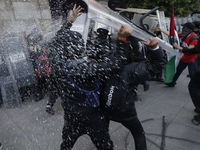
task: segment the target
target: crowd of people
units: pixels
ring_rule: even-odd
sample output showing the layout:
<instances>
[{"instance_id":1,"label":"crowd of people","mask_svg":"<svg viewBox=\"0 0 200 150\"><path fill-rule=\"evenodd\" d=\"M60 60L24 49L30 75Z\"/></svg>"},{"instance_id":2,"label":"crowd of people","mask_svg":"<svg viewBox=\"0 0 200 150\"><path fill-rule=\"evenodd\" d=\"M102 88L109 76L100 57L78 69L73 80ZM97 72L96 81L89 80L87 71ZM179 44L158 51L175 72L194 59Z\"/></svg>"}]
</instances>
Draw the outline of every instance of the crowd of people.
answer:
<instances>
[{"instance_id":1,"label":"crowd of people","mask_svg":"<svg viewBox=\"0 0 200 150\"><path fill-rule=\"evenodd\" d=\"M50 95L46 110L49 113L54 114L53 106L57 98L60 96L62 101L62 105L64 112L64 124L62 134L62 141L60 149L64 150L71 149L79 137L84 134L88 134L96 147L100 150L109 149L113 149L113 143L110 138L109 132L109 122L112 120L120 123L130 130L134 140L136 150L142 150L147 149L145 134L142 126L138 118L134 103L138 99L137 94L137 86L141 83L144 87L144 91L148 90L149 86L147 81L151 80L164 82L162 72L167 62L165 51L157 45L159 41L155 38L150 38L148 43L140 41L134 37L130 36L133 30L129 25L123 25L118 32L118 38L114 49L109 44L107 39L108 35L108 30L102 29L98 29L97 35L96 39L92 42L87 41L87 49L84 48L84 41L80 33L69 30L77 17L81 15L82 8L75 4L72 12L54 38L51 39L44 47L50 51L51 57L49 59L52 65L51 68L53 70L46 80L49 86ZM199 87L197 84L198 78L198 72L195 73L194 62L197 55L198 37L190 41L191 37L196 36L199 28L198 21L192 23L190 22L183 25L182 33L178 34L181 39L184 46L179 47L176 43L174 47L180 49L184 54L179 63L176 69L176 73L172 82L164 84L170 87L174 87L178 78L184 69L188 66L191 80L189 84L189 89L191 97L195 106L195 112L200 113L200 107L197 100L199 96L197 91ZM162 39L161 31L169 36L169 33L157 27L156 36ZM200 123L200 114L193 118ZM121 91L125 95L118 95ZM126 87L125 90L120 87ZM132 74L131 78L128 74ZM108 95L112 95L110 99ZM112 10L115 10L114 5ZM183 47L189 47L183 49Z\"/></svg>"},{"instance_id":2,"label":"crowd of people","mask_svg":"<svg viewBox=\"0 0 200 150\"><path fill-rule=\"evenodd\" d=\"M165 66L166 62L162 48L158 46L158 40L155 38L150 38L148 43L146 42L140 42L135 38L131 36L133 28L125 23L118 31L115 47L108 46L106 38L109 32L104 29L98 29L97 37L93 43L87 44L87 49L85 49L84 42L80 33L70 30L73 23L81 14L82 8L75 5L68 19L63 24L61 28L51 40L40 46L43 51L48 51L48 62L51 66L50 74L43 76L42 73L48 70L42 71L41 65L34 67L39 79L45 78L44 84L49 93L55 97L49 99L47 106L52 108L56 98L59 96L62 101L62 105L64 112L64 124L62 134L62 141L60 149L64 150L71 149L79 137L84 134L88 134L96 147L100 150L113 149L113 143L110 138L109 132L109 123L111 119L122 124L131 131L135 144L135 148L138 150L142 150L147 149L145 134L142 126L138 118L134 102L138 96L135 92L136 87L140 84L144 84L144 89L148 90L145 82L157 74ZM107 100L104 96L108 94L109 90L108 86L112 86L112 82L120 81L113 90L120 94L124 88L120 85L124 83L124 79L127 83L126 96L121 97L116 97L117 94L113 94L113 98L108 100L111 101L109 106L115 108L115 101L118 106L122 103L123 108L115 110L109 110L108 107L103 103ZM37 51L33 48L29 47L37 58L41 58L41 51ZM143 56L139 44L143 44L146 50L146 56ZM132 76L127 76L127 74L132 74ZM33 61L35 64L35 60L33 57Z\"/></svg>"}]
</instances>

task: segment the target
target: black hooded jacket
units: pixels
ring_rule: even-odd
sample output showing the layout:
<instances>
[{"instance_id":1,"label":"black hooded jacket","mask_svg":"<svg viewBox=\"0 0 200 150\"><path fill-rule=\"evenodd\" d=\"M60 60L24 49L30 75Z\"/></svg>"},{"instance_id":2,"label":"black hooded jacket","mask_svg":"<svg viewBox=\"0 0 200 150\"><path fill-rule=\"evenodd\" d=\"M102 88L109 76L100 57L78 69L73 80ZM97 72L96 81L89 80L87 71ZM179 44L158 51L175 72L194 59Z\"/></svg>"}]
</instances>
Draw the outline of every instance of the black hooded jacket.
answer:
<instances>
[{"instance_id":1,"label":"black hooded jacket","mask_svg":"<svg viewBox=\"0 0 200 150\"><path fill-rule=\"evenodd\" d=\"M93 79L99 79L108 77L112 75L115 71L120 70L125 63L126 65L126 57L128 49L128 43L118 40L118 47L114 53L109 53L107 58L100 62L91 59L84 55L85 48L83 39L81 35L77 32L69 30L72 24L67 21L57 33L55 37L48 43L46 48L51 52L49 56L49 60L52 65L52 77L50 83L56 84L59 94L63 102L63 107L70 113L77 113L82 115L94 112L96 108L93 108L85 103L86 95L82 93L76 88L73 85L67 77L65 73L63 64L66 64L67 70L71 78L75 81L77 85L83 89L88 90L94 90L97 86Z\"/></svg>"},{"instance_id":2,"label":"black hooded jacket","mask_svg":"<svg viewBox=\"0 0 200 150\"><path fill-rule=\"evenodd\" d=\"M100 96L102 109L104 110L106 117L108 117L112 120L119 121L128 121L136 116L136 110L134 102L134 100L136 96L134 91L135 89L134 87L148 80L152 77L164 67L166 63L166 61L164 58L164 53L162 49L163 48L160 48L156 50L149 50L150 59L146 61L129 63L125 66L121 72L112 77L106 81L105 82L101 88L101 98Z\"/></svg>"}]
</instances>

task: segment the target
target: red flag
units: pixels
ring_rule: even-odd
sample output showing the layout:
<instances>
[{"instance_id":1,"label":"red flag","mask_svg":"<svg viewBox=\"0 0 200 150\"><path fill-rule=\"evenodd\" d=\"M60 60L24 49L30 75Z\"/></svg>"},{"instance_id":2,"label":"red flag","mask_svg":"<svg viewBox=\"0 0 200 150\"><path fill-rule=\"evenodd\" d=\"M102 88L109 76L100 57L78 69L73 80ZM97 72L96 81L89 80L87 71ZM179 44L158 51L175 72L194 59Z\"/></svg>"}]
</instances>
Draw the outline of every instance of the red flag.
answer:
<instances>
[{"instance_id":1,"label":"red flag","mask_svg":"<svg viewBox=\"0 0 200 150\"><path fill-rule=\"evenodd\" d=\"M175 26L174 13L174 6L172 6L172 13L170 25L170 42L172 46L175 42L175 37L176 39L175 34Z\"/></svg>"},{"instance_id":2,"label":"red flag","mask_svg":"<svg viewBox=\"0 0 200 150\"><path fill-rule=\"evenodd\" d=\"M171 83L176 72L176 55L172 56L168 56L169 61L168 62L165 67L164 72L164 82L167 83ZM173 46L173 45L175 42L178 43L179 46L179 39L175 29L175 25L174 12L174 7L172 4L172 13L170 25L170 42L172 46Z\"/></svg>"}]
</instances>

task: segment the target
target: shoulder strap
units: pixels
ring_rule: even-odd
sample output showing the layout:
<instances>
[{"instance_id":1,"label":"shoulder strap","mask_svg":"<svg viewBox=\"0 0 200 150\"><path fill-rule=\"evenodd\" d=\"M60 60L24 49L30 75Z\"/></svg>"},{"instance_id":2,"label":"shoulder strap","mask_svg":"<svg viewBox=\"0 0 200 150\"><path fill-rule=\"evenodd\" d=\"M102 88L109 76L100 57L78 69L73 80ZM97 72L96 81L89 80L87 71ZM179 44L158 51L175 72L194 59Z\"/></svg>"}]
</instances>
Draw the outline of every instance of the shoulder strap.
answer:
<instances>
[{"instance_id":1,"label":"shoulder strap","mask_svg":"<svg viewBox=\"0 0 200 150\"><path fill-rule=\"evenodd\" d=\"M195 35L191 37L188 45L195 39L199 39L200 38L196 35Z\"/></svg>"},{"instance_id":2,"label":"shoulder strap","mask_svg":"<svg viewBox=\"0 0 200 150\"><path fill-rule=\"evenodd\" d=\"M80 92L88 93L97 91L98 89L99 91L99 84L100 86L99 80L95 80L96 85L97 83L97 88L93 89L95 90L90 91L80 88L69 75L67 71L66 65L64 60L63 62L63 66L65 73L68 78Z\"/></svg>"}]
</instances>

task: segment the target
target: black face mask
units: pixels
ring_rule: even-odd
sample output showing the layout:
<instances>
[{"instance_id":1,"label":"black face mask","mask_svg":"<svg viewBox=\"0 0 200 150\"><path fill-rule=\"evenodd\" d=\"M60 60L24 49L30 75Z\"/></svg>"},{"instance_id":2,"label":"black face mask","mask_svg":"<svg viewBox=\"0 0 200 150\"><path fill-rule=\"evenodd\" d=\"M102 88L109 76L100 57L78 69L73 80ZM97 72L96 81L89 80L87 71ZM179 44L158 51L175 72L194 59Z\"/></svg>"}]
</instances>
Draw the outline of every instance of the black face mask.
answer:
<instances>
[{"instance_id":1,"label":"black face mask","mask_svg":"<svg viewBox=\"0 0 200 150\"><path fill-rule=\"evenodd\" d=\"M187 28L183 28L181 34L181 40L184 41L189 34L193 32L191 29Z\"/></svg>"}]
</instances>

